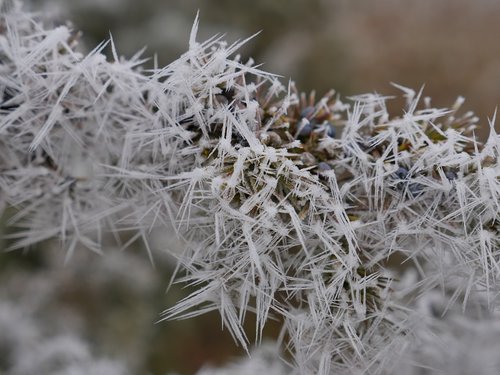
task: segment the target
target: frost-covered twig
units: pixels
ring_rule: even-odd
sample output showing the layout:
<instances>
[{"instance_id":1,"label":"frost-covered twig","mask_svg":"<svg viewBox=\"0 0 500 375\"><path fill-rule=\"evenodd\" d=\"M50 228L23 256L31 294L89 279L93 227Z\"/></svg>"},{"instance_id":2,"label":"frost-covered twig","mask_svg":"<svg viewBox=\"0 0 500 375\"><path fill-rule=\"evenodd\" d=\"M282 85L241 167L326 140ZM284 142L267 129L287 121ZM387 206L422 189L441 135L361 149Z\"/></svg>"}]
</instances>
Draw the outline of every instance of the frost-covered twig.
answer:
<instances>
[{"instance_id":1,"label":"frost-covered twig","mask_svg":"<svg viewBox=\"0 0 500 375\"><path fill-rule=\"evenodd\" d=\"M255 314L258 342L269 318L283 321L283 336L301 373L383 373L406 338L412 337L412 325L408 324L416 296L440 289L449 306L460 300L465 309L473 296L486 296L486 310L496 312L500 265L499 261L500 141L491 121L491 135L484 146L473 137L477 119L470 113L459 115L461 99L450 109L435 109L422 94L400 86L408 101L402 116L391 116L386 109L387 98L369 93L343 101L332 92L319 99L299 93L292 82L284 87L276 77L233 55L245 41L227 45L219 36L202 43L196 42L197 20L192 29L188 52L166 67L143 71L139 54L128 60L119 57L111 40L85 56L75 50L76 34L64 26L48 30L18 7L11 6L0 16L0 96L0 200L18 210L9 221L23 229L13 234L18 240L11 248L24 247L56 236L71 255L78 243L100 253L103 234L132 230L147 243L150 230L172 225L187 247L178 257L183 276L176 281L198 286L195 292L165 312L164 319L193 316L217 309L236 341L246 349L248 341L243 325L249 311ZM415 281L406 286L399 282L402 266L415 270ZM114 59L108 62L101 53L109 43Z\"/></svg>"}]
</instances>

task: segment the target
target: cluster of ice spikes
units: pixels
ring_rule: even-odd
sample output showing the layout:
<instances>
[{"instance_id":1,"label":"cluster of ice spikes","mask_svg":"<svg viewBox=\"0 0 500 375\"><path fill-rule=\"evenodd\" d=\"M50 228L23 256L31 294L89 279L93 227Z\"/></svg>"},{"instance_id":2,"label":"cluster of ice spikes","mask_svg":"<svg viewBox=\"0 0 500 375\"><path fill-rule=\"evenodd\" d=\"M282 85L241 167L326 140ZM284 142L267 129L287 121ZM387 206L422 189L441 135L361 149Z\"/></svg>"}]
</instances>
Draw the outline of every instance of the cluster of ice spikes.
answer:
<instances>
[{"instance_id":1,"label":"cluster of ice spikes","mask_svg":"<svg viewBox=\"0 0 500 375\"><path fill-rule=\"evenodd\" d=\"M192 28L188 51L168 66L147 71L141 67L140 53L128 60L118 57L112 41L101 44L86 56L76 50L77 33L65 26L48 29L14 2L4 0L0 16L0 206L16 208L9 222L19 228L13 248L22 248L50 238L58 238L69 256L81 245L99 253L105 233L133 232L146 243L151 229L172 227L186 245L179 257L180 281L197 287L195 292L165 312L164 319L193 316L216 309L239 344L246 348L249 340L243 326L249 312L255 315L257 343L269 318L282 321L284 348L293 355L295 366L302 374L385 373L392 359L413 338L412 319L416 298L438 290L449 307L460 302L465 309L475 295L484 299L483 309L494 315L498 307L500 226L500 140L491 121L490 139L483 145L473 137L477 119L470 113L459 115L460 100L450 109L433 109L429 99L403 87L408 106L400 117L388 115L385 97L372 94L356 96L343 103L332 91L318 100L298 93L293 83L283 86L276 77L233 55L245 41L228 45L217 36L203 43L196 42L197 20ZM101 52L109 44L114 58L109 62Z\"/></svg>"}]
</instances>

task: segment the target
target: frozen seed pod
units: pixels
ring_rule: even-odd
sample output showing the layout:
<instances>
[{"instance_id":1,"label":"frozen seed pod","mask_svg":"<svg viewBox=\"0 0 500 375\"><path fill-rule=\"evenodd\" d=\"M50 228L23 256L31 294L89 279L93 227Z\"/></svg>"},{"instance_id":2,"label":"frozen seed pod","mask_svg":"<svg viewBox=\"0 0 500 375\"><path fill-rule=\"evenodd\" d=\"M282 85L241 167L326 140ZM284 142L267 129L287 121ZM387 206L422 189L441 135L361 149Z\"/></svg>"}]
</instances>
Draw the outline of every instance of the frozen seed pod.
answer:
<instances>
[{"instance_id":1,"label":"frozen seed pod","mask_svg":"<svg viewBox=\"0 0 500 375\"><path fill-rule=\"evenodd\" d=\"M335 138L336 136L336 130L334 126L329 122L326 122L325 126L326 128L326 135L331 138Z\"/></svg>"},{"instance_id":2,"label":"frozen seed pod","mask_svg":"<svg viewBox=\"0 0 500 375\"><path fill-rule=\"evenodd\" d=\"M306 137L310 136L313 130L313 128L312 124L306 121L302 121L299 125L299 128L298 137Z\"/></svg>"},{"instance_id":3,"label":"frozen seed pod","mask_svg":"<svg viewBox=\"0 0 500 375\"><path fill-rule=\"evenodd\" d=\"M300 159L305 166L309 167L317 164L317 160L316 159L312 154L308 152L304 152L303 154L302 152Z\"/></svg>"},{"instance_id":4,"label":"frozen seed pod","mask_svg":"<svg viewBox=\"0 0 500 375\"><path fill-rule=\"evenodd\" d=\"M412 183L408 185L408 190L411 196L413 197L417 197L421 195L423 193L424 187L422 184L418 183Z\"/></svg>"},{"instance_id":5,"label":"frozen seed pod","mask_svg":"<svg viewBox=\"0 0 500 375\"><path fill-rule=\"evenodd\" d=\"M394 175L398 177L400 179L407 179L409 172L406 168L402 167L399 167L394 173Z\"/></svg>"},{"instance_id":6,"label":"frozen seed pod","mask_svg":"<svg viewBox=\"0 0 500 375\"><path fill-rule=\"evenodd\" d=\"M318 172L320 173L328 171L332 169L330 165L328 163L324 162L320 162L318 165Z\"/></svg>"},{"instance_id":7,"label":"frozen seed pod","mask_svg":"<svg viewBox=\"0 0 500 375\"><path fill-rule=\"evenodd\" d=\"M242 146L243 147L248 147L249 145L249 144L246 138L244 138L241 134L237 133L236 133L235 137L236 141L236 143Z\"/></svg>"},{"instance_id":8,"label":"frozen seed pod","mask_svg":"<svg viewBox=\"0 0 500 375\"><path fill-rule=\"evenodd\" d=\"M312 118L315 112L315 108L311 106L307 106L309 107L306 107L301 111L300 116L301 118L305 118L310 119Z\"/></svg>"},{"instance_id":9,"label":"frozen seed pod","mask_svg":"<svg viewBox=\"0 0 500 375\"><path fill-rule=\"evenodd\" d=\"M280 147L282 144L282 140L280 136L276 133L272 131L268 131L270 132L263 133L260 138L262 143L265 145L275 147Z\"/></svg>"},{"instance_id":10,"label":"frozen seed pod","mask_svg":"<svg viewBox=\"0 0 500 375\"><path fill-rule=\"evenodd\" d=\"M457 177L458 177L456 173L452 171L447 171L445 172L445 176L449 181L457 179Z\"/></svg>"}]
</instances>

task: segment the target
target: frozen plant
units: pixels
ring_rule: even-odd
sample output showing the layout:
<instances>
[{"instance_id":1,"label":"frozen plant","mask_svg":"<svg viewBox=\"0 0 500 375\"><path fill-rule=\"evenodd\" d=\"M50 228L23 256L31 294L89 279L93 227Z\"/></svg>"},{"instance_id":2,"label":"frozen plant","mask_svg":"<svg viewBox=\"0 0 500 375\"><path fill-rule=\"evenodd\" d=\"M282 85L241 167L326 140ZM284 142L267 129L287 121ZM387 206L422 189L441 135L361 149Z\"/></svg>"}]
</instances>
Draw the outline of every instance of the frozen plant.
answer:
<instances>
[{"instance_id":1,"label":"frozen plant","mask_svg":"<svg viewBox=\"0 0 500 375\"><path fill-rule=\"evenodd\" d=\"M158 312L155 295L161 296L165 288L161 281L160 272L151 272L151 265L147 259L131 251L121 252L108 246L104 255L96 257L83 251L76 252L71 260L70 266L61 265L60 252L45 245L38 256L33 254L26 260L19 262L9 262L10 257L3 255L0 261L0 301L15 304L15 308L4 309L6 320L11 315L9 322L0 328L2 338L9 337L9 329L26 329L32 324L40 334L28 336L22 341L31 345L30 356L19 355L19 362L24 358L31 362L34 357L33 353L41 344L45 349L53 338L65 338L54 342L66 342L68 337L84 341L85 350L120 360L130 374L138 373L143 367L151 353L151 348L144 344L151 342L151 336L157 334L158 328L154 323ZM23 319L15 319L20 313L27 316L32 323L13 323ZM4 349L0 348L0 358L9 358L7 344ZM156 256L157 266L163 266ZM86 348L91 341L90 351ZM56 356L56 361L63 355ZM31 369L37 367L31 364Z\"/></svg>"},{"instance_id":2,"label":"frozen plant","mask_svg":"<svg viewBox=\"0 0 500 375\"><path fill-rule=\"evenodd\" d=\"M387 97L368 93L343 100L332 91L320 98L299 93L294 84L283 85L277 77L234 55L245 41L228 44L217 36L201 43L196 41L198 20L193 24L188 51L166 67L143 70L139 53L128 60L119 57L111 39L85 56L76 49L77 33L64 26L47 30L38 19L22 11L18 3L4 1L0 18L0 201L17 211L8 221L20 229L10 236L18 240L11 248L22 248L50 238L58 238L70 257L79 244L99 253L104 236L109 232L119 239L121 231L135 231L132 240L141 238L149 251L148 235L153 229L173 227L185 247L179 257L177 281L197 287L195 292L164 312L163 319L188 318L216 309L237 343L247 349L249 340L243 326L250 312L256 322L255 340L259 344L265 324L272 318L282 322L281 348L293 356L294 367L302 374L378 374L392 372L396 360L418 337L413 323L417 298L439 292L446 305L443 314L459 300L464 312L472 299L484 298L486 312L495 317L498 309L500 218L500 140L491 121L489 140L483 145L473 136L478 120L472 113L460 113L461 98L449 109L433 108L429 99L400 85L408 104L401 116L390 115L386 108ZM100 53L109 44L114 58L110 62Z\"/></svg>"},{"instance_id":3,"label":"frozen plant","mask_svg":"<svg viewBox=\"0 0 500 375\"><path fill-rule=\"evenodd\" d=\"M261 373L265 373L271 375L279 375L290 374L295 375L293 369L285 365L279 358L279 350L276 349L275 345L263 343L261 347L256 350L252 351L249 357L234 363L231 363L221 368L204 368L198 371L196 375L230 375L234 374L241 375L252 375Z\"/></svg>"},{"instance_id":4,"label":"frozen plant","mask_svg":"<svg viewBox=\"0 0 500 375\"><path fill-rule=\"evenodd\" d=\"M0 372L12 375L46 374L75 375L83 374L102 375L123 375L128 374L125 367L116 361L96 358L92 356L87 345L81 338L70 335L44 335L33 316L25 316L25 311L21 309L14 303L2 301L0 305L0 333Z\"/></svg>"},{"instance_id":5,"label":"frozen plant","mask_svg":"<svg viewBox=\"0 0 500 375\"><path fill-rule=\"evenodd\" d=\"M500 369L500 361L497 355L499 348L499 315L488 311L486 299L480 297L470 301L465 311L460 303L449 304L440 292L424 294L419 300L416 308L412 315L414 335L402 357L395 361L394 374L423 375L438 373L443 374L497 374Z\"/></svg>"}]
</instances>

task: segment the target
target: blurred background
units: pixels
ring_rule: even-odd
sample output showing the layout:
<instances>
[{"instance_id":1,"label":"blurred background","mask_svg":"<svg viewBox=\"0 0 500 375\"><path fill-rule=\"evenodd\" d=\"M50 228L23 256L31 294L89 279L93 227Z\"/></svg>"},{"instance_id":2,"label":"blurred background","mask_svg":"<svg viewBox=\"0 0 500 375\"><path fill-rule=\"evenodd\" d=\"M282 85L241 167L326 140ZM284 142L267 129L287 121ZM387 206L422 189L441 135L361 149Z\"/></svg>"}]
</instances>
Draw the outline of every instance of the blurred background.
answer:
<instances>
[{"instance_id":1,"label":"blurred background","mask_svg":"<svg viewBox=\"0 0 500 375\"><path fill-rule=\"evenodd\" d=\"M31 0L25 5L61 23L71 20L75 28L83 31L82 50L89 50L112 34L119 52L127 58L146 45L145 57L157 54L159 65L167 65L186 50L191 26L198 10L200 14L199 41L221 32L229 42L261 32L240 51L245 58L251 57L266 70L283 76L284 82L293 77L301 91L315 89L320 95L332 87L343 96L372 92L390 95L399 94L390 81L419 90L425 84L424 95L433 97L434 107L450 107L459 95L466 97L463 109L475 111L482 120L481 138L487 135L487 117L491 117L500 102L500 49L498 43L500 32L500 2L491 0L380 0L376 1L334 0L162 0ZM193 374L204 364L218 365L243 352L234 346L228 331L222 331L217 313L181 322L157 322L161 311L172 305L189 291L175 286L165 293L174 265L173 259L165 254L165 248L181 248L167 233L156 238L154 249L156 266L152 267L145 252L139 244L121 252L113 247L102 256L77 251L68 264L64 264L64 254L54 242L25 252L0 253L0 324L8 326L13 307L21 309L26 319L40 325L32 335L0 337L0 374L7 370L17 354L11 349L14 341L22 349L22 340L49 340L55 335L74 335L83 339L89 346L89 352L125 362L131 374ZM401 102L395 101L394 114L402 113ZM276 336L278 328L272 325L267 335ZM0 248L8 247L8 243L0 243Z\"/></svg>"}]
</instances>

